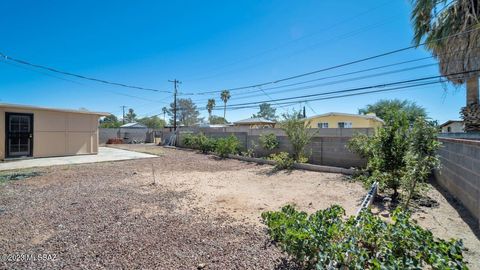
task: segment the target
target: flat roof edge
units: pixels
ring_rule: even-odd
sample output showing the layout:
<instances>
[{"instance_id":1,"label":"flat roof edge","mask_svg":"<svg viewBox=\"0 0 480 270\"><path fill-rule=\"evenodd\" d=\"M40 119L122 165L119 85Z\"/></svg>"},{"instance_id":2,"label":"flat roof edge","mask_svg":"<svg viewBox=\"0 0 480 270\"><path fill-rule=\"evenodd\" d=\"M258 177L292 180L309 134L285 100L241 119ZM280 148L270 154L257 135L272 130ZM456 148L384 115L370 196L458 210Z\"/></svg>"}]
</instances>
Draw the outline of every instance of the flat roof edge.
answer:
<instances>
[{"instance_id":1,"label":"flat roof edge","mask_svg":"<svg viewBox=\"0 0 480 270\"><path fill-rule=\"evenodd\" d=\"M0 103L0 108L11 108L15 109L36 110L43 110L50 111L65 112L72 113L89 114L103 116L107 116L112 114L105 112L86 111L80 110L65 109L57 108L42 107L29 105L12 104L4 103Z\"/></svg>"}]
</instances>

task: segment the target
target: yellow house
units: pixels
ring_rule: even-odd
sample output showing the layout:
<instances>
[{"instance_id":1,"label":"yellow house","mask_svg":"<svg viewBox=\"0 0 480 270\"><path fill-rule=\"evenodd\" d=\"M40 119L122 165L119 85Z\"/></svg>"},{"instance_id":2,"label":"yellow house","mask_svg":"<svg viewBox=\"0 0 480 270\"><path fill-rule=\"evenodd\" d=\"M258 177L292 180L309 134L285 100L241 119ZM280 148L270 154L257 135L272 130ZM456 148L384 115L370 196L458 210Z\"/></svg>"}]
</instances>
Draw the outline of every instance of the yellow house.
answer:
<instances>
[{"instance_id":1,"label":"yellow house","mask_svg":"<svg viewBox=\"0 0 480 270\"><path fill-rule=\"evenodd\" d=\"M309 127L312 128L374 128L382 126L385 122L374 114L360 115L343 113L331 112L306 118L305 120L309 122Z\"/></svg>"}]
</instances>

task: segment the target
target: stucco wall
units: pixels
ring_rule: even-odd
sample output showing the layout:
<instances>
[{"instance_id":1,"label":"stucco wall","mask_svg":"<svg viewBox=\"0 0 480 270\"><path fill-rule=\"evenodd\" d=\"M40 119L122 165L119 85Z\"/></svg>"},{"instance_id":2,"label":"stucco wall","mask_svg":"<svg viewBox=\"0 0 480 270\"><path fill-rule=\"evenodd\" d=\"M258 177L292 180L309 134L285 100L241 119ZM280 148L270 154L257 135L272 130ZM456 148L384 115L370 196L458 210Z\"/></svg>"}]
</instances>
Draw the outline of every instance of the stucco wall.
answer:
<instances>
[{"instance_id":1,"label":"stucco wall","mask_svg":"<svg viewBox=\"0 0 480 270\"><path fill-rule=\"evenodd\" d=\"M480 219L480 140L453 139L449 138L438 138L442 145L438 152L441 162L441 167L434 172L436 181L451 194L455 197L476 217L477 221Z\"/></svg>"},{"instance_id":2,"label":"stucco wall","mask_svg":"<svg viewBox=\"0 0 480 270\"><path fill-rule=\"evenodd\" d=\"M99 115L90 114L44 110L28 109L6 108L0 107L0 159L5 158L5 112L29 113L33 114L34 129L33 132L33 157L44 157L83 154L93 154L98 153L98 133L97 131Z\"/></svg>"},{"instance_id":3,"label":"stucco wall","mask_svg":"<svg viewBox=\"0 0 480 270\"><path fill-rule=\"evenodd\" d=\"M376 120L359 116L337 115L333 115L330 116L313 117L309 119L311 128L317 128L319 123L328 123L328 128L338 128L338 122L352 122L352 128L374 128L382 126L381 122Z\"/></svg>"}]
</instances>

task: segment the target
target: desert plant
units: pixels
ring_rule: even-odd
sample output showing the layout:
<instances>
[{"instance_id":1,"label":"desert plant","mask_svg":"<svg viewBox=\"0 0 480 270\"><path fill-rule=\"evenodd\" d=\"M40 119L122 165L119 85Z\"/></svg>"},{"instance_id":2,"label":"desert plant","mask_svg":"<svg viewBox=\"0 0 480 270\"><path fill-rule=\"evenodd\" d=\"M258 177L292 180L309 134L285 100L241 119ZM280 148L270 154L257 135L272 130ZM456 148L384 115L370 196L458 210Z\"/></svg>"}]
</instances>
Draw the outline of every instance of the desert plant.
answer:
<instances>
[{"instance_id":1,"label":"desert plant","mask_svg":"<svg viewBox=\"0 0 480 270\"><path fill-rule=\"evenodd\" d=\"M434 168L439 166L439 160L436 152L440 146L440 144L437 140L436 136L437 132L436 127L421 117L415 121L410 133L409 142L409 148L404 158L405 160L405 172L401 180L404 207L408 207L410 201L418 192L419 183L420 184L426 181Z\"/></svg>"},{"instance_id":2,"label":"desert plant","mask_svg":"<svg viewBox=\"0 0 480 270\"><path fill-rule=\"evenodd\" d=\"M385 125L377 130L374 136L370 137L363 135L357 135L348 143L347 147L351 150L356 152L367 159L366 171L370 175L364 179L367 186L371 185L374 181L378 181L380 189L392 189L394 193L393 196L396 200L398 196L398 191L400 187L400 181L405 170L405 156L408 149L408 135L409 123L406 114L400 111L390 111L385 120Z\"/></svg>"},{"instance_id":3,"label":"desert plant","mask_svg":"<svg viewBox=\"0 0 480 270\"><path fill-rule=\"evenodd\" d=\"M273 133L264 133L259 136L260 145L266 150L269 151L275 150L274 149L278 148L279 144L279 142L276 135Z\"/></svg>"},{"instance_id":4,"label":"desert plant","mask_svg":"<svg viewBox=\"0 0 480 270\"><path fill-rule=\"evenodd\" d=\"M292 169L294 164L295 164L295 160L292 158L288 152L281 152L279 153L275 153L270 155L269 158L270 159L275 161L274 169L277 170L281 170L288 169L286 170Z\"/></svg>"},{"instance_id":5,"label":"desert plant","mask_svg":"<svg viewBox=\"0 0 480 270\"><path fill-rule=\"evenodd\" d=\"M198 145L198 149L203 153L206 154L206 153L214 151L216 146L216 140L212 138L209 138L202 133L196 136L196 145Z\"/></svg>"},{"instance_id":6,"label":"desert plant","mask_svg":"<svg viewBox=\"0 0 480 270\"><path fill-rule=\"evenodd\" d=\"M307 127L310 126L310 122L305 122L305 119L301 118L301 114L295 111L292 113L287 113L283 115L284 119L281 123L281 127L285 132L289 140L292 145L293 151L293 158L296 162L306 158L306 154L305 149L310 142L315 132L311 130Z\"/></svg>"},{"instance_id":7,"label":"desert plant","mask_svg":"<svg viewBox=\"0 0 480 270\"><path fill-rule=\"evenodd\" d=\"M197 138L194 134L188 133L183 136L183 145L187 146L186 147L195 149L198 148L197 142Z\"/></svg>"},{"instance_id":8,"label":"desert plant","mask_svg":"<svg viewBox=\"0 0 480 270\"><path fill-rule=\"evenodd\" d=\"M266 212L262 213L262 219L267 226L269 235L280 248L287 253L300 265L307 269L434 269L467 269L462 252L463 246L461 240L451 240L447 241L435 238L431 232L420 227L414 221L410 221L410 214L398 208L394 211L392 222L386 222L371 213L368 209L361 212L358 219L352 216L346 220L344 219L345 211L341 206L334 205L324 210L320 210L310 215L304 212L297 211L294 207L286 205L280 211Z\"/></svg>"},{"instance_id":9,"label":"desert plant","mask_svg":"<svg viewBox=\"0 0 480 270\"><path fill-rule=\"evenodd\" d=\"M218 139L215 146L215 153L221 157L226 157L230 154L235 154L238 152L240 143L237 137L232 134L230 136L223 138Z\"/></svg>"},{"instance_id":10,"label":"desert plant","mask_svg":"<svg viewBox=\"0 0 480 270\"><path fill-rule=\"evenodd\" d=\"M391 111L387 117L385 126L377 130L375 135L371 137L364 135L357 135L349 141L348 145L349 149L356 152L363 157L367 158L367 165L363 174L359 174L359 178L367 185L371 185L372 182L378 181L381 189L393 189L393 199L398 199L398 195L401 195L405 207L408 206L411 199L418 191L419 183L425 182L433 169L440 164L436 154L439 144L436 139L437 130L431 122L423 118L418 118L410 128L406 115L402 112L398 111Z\"/></svg>"}]
</instances>

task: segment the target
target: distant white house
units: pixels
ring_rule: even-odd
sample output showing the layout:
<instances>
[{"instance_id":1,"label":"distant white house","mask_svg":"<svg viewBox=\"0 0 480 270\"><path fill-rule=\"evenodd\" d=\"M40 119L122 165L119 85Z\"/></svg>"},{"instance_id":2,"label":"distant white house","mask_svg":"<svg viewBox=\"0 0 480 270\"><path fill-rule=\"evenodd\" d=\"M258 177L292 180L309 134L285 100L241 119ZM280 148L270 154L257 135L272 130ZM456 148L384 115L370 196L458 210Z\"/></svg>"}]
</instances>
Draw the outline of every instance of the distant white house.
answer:
<instances>
[{"instance_id":1,"label":"distant white house","mask_svg":"<svg viewBox=\"0 0 480 270\"><path fill-rule=\"evenodd\" d=\"M130 123L128 123L121 126L119 127L122 128L128 128L137 129L135 128L142 129L147 129L147 126L144 125L140 123L134 122Z\"/></svg>"},{"instance_id":2,"label":"distant white house","mask_svg":"<svg viewBox=\"0 0 480 270\"><path fill-rule=\"evenodd\" d=\"M255 128L274 128L276 123L275 121L271 121L263 118L247 118L249 119L245 119L234 122L234 126L244 127Z\"/></svg>"},{"instance_id":3,"label":"distant white house","mask_svg":"<svg viewBox=\"0 0 480 270\"><path fill-rule=\"evenodd\" d=\"M152 141L152 139L148 138L147 134L149 130L148 127L140 123L134 122L130 123L128 123L121 126L119 132L121 137L125 143L142 143L148 141Z\"/></svg>"},{"instance_id":4,"label":"distant white house","mask_svg":"<svg viewBox=\"0 0 480 270\"><path fill-rule=\"evenodd\" d=\"M441 133L463 133L464 131L464 125L463 121L459 120L450 120L440 125L441 131Z\"/></svg>"}]
</instances>

